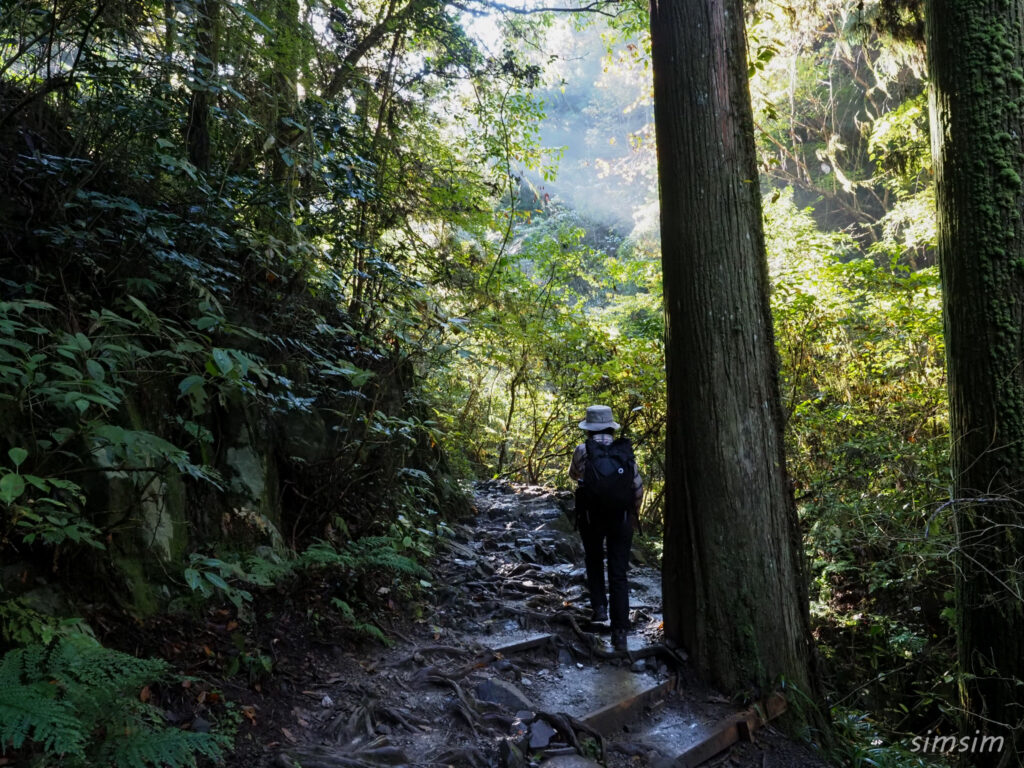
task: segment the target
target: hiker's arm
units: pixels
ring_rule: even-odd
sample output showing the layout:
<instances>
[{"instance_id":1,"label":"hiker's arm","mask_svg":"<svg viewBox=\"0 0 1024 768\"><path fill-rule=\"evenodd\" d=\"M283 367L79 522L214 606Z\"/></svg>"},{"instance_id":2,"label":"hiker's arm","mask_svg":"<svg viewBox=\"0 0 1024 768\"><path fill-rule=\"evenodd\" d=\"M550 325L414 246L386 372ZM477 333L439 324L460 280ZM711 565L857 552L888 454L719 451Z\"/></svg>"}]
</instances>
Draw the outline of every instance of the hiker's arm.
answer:
<instances>
[{"instance_id":1,"label":"hiker's arm","mask_svg":"<svg viewBox=\"0 0 1024 768\"><path fill-rule=\"evenodd\" d=\"M638 466L634 460L633 486L635 499L634 508L631 517L634 530L640 532L641 530L639 517L642 505L644 492L643 483Z\"/></svg>"},{"instance_id":2,"label":"hiker's arm","mask_svg":"<svg viewBox=\"0 0 1024 768\"><path fill-rule=\"evenodd\" d=\"M579 444L574 451L569 470L569 476L572 481L577 482L582 478L583 468L583 463L585 455L585 444Z\"/></svg>"}]
</instances>

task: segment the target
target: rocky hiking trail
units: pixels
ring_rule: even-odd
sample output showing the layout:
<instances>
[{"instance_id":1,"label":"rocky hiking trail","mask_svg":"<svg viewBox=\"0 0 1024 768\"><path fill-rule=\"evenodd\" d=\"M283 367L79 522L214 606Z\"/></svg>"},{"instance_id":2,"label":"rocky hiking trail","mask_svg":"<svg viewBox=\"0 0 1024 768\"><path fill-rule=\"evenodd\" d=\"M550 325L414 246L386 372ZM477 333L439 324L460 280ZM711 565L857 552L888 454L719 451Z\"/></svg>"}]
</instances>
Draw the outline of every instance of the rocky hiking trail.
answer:
<instances>
[{"instance_id":1,"label":"rocky hiking trail","mask_svg":"<svg viewBox=\"0 0 1024 768\"><path fill-rule=\"evenodd\" d=\"M777 697L745 710L696 682L683 653L665 646L662 636L660 574L637 561L631 567L629 652L612 651L607 624L592 624L584 586L582 548L566 513L572 497L535 487L488 483L476 487L476 519L454 526L455 538L446 540L448 553L433 564L434 614L390 633L395 642L391 647L312 661L295 682L296 694L288 716L275 715L277 741L265 746L258 763L276 768L371 768L382 766L428 766L581 768L587 766L736 766L781 767L826 765L808 748L790 741L766 722L786 705Z\"/></svg>"}]
</instances>

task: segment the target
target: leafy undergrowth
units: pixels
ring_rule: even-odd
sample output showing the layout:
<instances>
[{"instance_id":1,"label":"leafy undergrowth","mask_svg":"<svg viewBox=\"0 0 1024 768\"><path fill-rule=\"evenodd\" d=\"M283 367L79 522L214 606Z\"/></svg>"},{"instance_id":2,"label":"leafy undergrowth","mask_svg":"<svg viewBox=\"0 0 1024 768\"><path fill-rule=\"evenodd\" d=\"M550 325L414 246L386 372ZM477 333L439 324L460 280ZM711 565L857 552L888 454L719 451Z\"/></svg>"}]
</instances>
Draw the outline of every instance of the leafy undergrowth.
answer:
<instances>
[{"instance_id":1,"label":"leafy undergrowth","mask_svg":"<svg viewBox=\"0 0 1024 768\"><path fill-rule=\"evenodd\" d=\"M106 764L127 768L149 765L190 766L207 759L238 765L256 765L255 753L282 734L278 725L290 712L295 680L307 677L320 660L333 658L329 649L390 642L379 624L419 615L427 571L411 556L398 552L402 542L380 537L363 539L340 549L320 541L295 558L249 557L242 565L211 558L194 558L188 579L195 592L177 602L174 610L140 623L108 605L75 622L51 628L49 638L6 653L0 665L0 739L4 745L0 765L80 766Z\"/></svg>"}]
</instances>

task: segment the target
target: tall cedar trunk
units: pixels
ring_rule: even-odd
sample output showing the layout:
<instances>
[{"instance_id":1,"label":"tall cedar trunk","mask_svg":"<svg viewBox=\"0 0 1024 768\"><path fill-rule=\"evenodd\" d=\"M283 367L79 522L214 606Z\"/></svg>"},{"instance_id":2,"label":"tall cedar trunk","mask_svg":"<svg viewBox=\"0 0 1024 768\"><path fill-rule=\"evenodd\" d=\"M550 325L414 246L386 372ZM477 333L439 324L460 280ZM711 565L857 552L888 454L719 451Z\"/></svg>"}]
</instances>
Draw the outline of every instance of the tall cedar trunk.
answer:
<instances>
[{"instance_id":1,"label":"tall cedar trunk","mask_svg":"<svg viewBox=\"0 0 1024 768\"><path fill-rule=\"evenodd\" d=\"M932 142L937 185L939 253L944 295L944 322L948 358L953 484L957 541L956 576L958 646L964 681L961 690L969 717L967 733L997 730L1009 739L1011 732L997 728L995 721L1015 728L1017 743L1003 750L1004 765L1021 765L1024 689L1012 681L1024 678L1024 580L1020 569L1024 556L1024 319L1024 225L1021 218L1024 141L1021 17L1024 12L1022 0L930 0L927 9L927 38L932 87ZM998 765L999 754L971 755L976 765Z\"/></svg>"},{"instance_id":2,"label":"tall cedar trunk","mask_svg":"<svg viewBox=\"0 0 1024 768\"><path fill-rule=\"evenodd\" d=\"M286 195L290 215L294 214L294 202L295 192L293 184L297 176L295 158L291 157L301 136L301 131L288 121L295 121L298 104L298 80L300 73L301 55L299 4L297 0L273 0L274 12L273 39L269 49L272 61L270 91L272 95L271 114L268 124L273 127L277 143L271 153L272 178L275 186Z\"/></svg>"},{"instance_id":3,"label":"tall cedar trunk","mask_svg":"<svg viewBox=\"0 0 1024 768\"><path fill-rule=\"evenodd\" d=\"M751 110L746 73L746 50L742 0L653 1L651 11L655 106L661 200L661 227L667 331L668 417L665 546L663 564L666 634L684 645L702 676L727 690L770 689L784 678L817 699L799 526L785 468L778 387Z\"/></svg>"},{"instance_id":4,"label":"tall cedar trunk","mask_svg":"<svg viewBox=\"0 0 1024 768\"><path fill-rule=\"evenodd\" d=\"M186 128L186 142L190 162L202 171L209 171L211 159L210 110L213 93L213 81L216 76L218 57L218 33L220 0L199 0L196 9L196 46L193 67L194 85L192 91Z\"/></svg>"}]
</instances>

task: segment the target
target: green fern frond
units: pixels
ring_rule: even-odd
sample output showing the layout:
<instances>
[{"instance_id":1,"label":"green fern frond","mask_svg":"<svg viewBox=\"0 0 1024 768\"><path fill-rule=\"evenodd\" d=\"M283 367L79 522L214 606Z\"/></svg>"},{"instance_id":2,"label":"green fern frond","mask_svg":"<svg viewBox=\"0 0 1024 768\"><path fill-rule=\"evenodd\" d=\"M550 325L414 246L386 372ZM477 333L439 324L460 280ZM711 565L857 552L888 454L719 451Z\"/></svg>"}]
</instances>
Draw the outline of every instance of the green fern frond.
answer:
<instances>
[{"instance_id":1,"label":"green fern frond","mask_svg":"<svg viewBox=\"0 0 1024 768\"><path fill-rule=\"evenodd\" d=\"M105 648L89 636L75 635L65 639L49 654L47 674L51 675L67 685L78 685L101 690L109 690L112 696L117 696L126 691L139 688L165 674L168 668L167 662L157 659L141 659L128 654Z\"/></svg>"},{"instance_id":2,"label":"green fern frond","mask_svg":"<svg viewBox=\"0 0 1024 768\"><path fill-rule=\"evenodd\" d=\"M351 607L347 602L338 598L333 598L331 602L339 611L345 623L354 631L359 634L365 635L376 639L385 645L391 646L392 642L384 633L380 628L373 624L360 621Z\"/></svg>"},{"instance_id":3,"label":"green fern frond","mask_svg":"<svg viewBox=\"0 0 1024 768\"><path fill-rule=\"evenodd\" d=\"M343 549L339 550L332 543L320 540L311 545L300 557L301 564L306 567L333 567L350 569L358 574L382 570L390 573L425 578L430 576L429 572L414 560L400 553L395 549L396 543L392 538L382 536L360 538L346 543Z\"/></svg>"},{"instance_id":4,"label":"green fern frond","mask_svg":"<svg viewBox=\"0 0 1024 768\"><path fill-rule=\"evenodd\" d=\"M354 557L354 568L358 571L365 571L383 569L393 573L403 574L420 578L426 578L430 576L427 570L410 558L397 552L394 541L387 537L365 537L348 544L348 548Z\"/></svg>"},{"instance_id":5,"label":"green fern frond","mask_svg":"<svg viewBox=\"0 0 1024 768\"><path fill-rule=\"evenodd\" d=\"M246 558L244 566L247 581L258 586L270 587L294 573L296 563L294 559L286 559L272 552L266 555L255 554Z\"/></svg>"},{"instance_id":6,"label":"green fern frond","mask_svg":"<svg viewBox=\"0 0 1024 768\"><path fill-rule=\"evenodd\" d=\"M155 659L141 659L104 647L87 635L72 635L8 652L0 661L0 753L33 742L68 768L100 765L133 768L149 766L194 767L196 754L218 758L225 748L224 740L216 735L186 732L166 726L159 710L138 698L140 688L166 674L168 663Z\"/></svg>"},{"instance_id":7,"label":"green fern frond","mask_svg":"<svg viewBox=\"0 0 1024 768\"><path fill-rule=\"evenodd\" d=\"M323 540L317 540L305 550L299 559L304 567L348 567L352 565L353 559L350 555L339 551L330 542Z\"/></svg>"},{"instance_id":8,"label":"green fern frond","mask_svg":"<svg viewBox=\"0 0 1024 768\"><path fill-rule=\"evenodd\" d=\"M82 723L76 716L73 707L67 702L55 698L56 688L53 684L41 682L25 684L9 676L9 667L20 666L19 650L7 653L0 668L0 753L6 752L7 744L16 750L22 747L27 740L41 744L50 753L82 756L87 739Z\"/></svg>"},{"instance_id":9,"label":"green fern frond","mask_svg":"<svg viewBox=\"0 0 1024 768\"><path fill-rule=\"evenodd\" d=\"M139 768L143 766L157 766L161 768L195 768L197 755L203 755L213 760L218 760L227 744L223 737L205 733L199 733L164 727L151 728L135 723L129 723L120 729L112 730L97 752L98 763L116 768Z\"/></svg>"}]
</instances>

